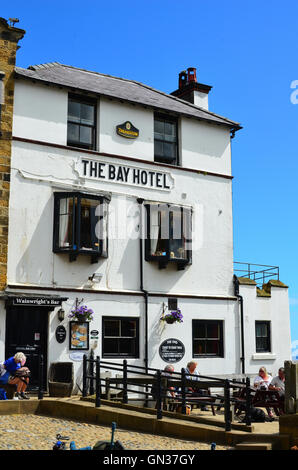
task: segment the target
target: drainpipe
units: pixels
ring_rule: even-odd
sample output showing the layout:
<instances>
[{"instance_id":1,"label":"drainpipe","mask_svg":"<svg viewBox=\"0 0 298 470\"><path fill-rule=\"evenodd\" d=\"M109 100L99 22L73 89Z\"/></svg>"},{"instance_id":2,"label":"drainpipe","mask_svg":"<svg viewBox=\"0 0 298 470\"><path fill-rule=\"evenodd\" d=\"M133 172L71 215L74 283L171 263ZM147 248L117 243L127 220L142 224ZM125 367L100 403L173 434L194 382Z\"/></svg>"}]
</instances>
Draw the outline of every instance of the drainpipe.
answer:
<instances>
[{"instance_id":1,"label":"drainpipe","mask_svg":"<svg viewBox=\"0 0 298 470\"><path fill-rule=\"evenodd\" d=\"M137 201L140 206L140 218L139 229L140 263L140 289L144 295L145 305L145 350L144 359L146 374L148 373L148 291L144 289L144 271L143 262L144 258L143 247L143 205L144 199L138 198Z\"/></svg>"},{"instance_id":2,"label":"drainpipe","mask_svg":"<svg viewBox=\"0 0 298 470\"><path fill-rule=\"evenodd\" d=\"M238 279L236 275L234 275L234 292L238 299L240 304L240 321L241 329L240 327L241 345L241 355L240 360L241 364L242 374L245 374L245 359L244 338L244 315L243 302L243 298L239 293L239 283Z\"/></svg>"}]
</instances>

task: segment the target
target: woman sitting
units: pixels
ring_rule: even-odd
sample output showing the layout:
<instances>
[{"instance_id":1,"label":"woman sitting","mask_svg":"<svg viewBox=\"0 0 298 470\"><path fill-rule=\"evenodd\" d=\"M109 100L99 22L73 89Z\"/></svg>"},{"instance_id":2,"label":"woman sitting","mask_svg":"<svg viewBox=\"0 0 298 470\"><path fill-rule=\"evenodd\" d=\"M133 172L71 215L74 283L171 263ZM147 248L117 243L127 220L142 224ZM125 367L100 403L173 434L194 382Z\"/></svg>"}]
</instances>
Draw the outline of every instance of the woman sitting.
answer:
<instances>
[{"instance_id":1,"label":"woman sitting","mask_svg":"<svg viewBox=\"0 0 298 470\"><path fill-rule=\"evenodd\" d=\"M266 369L265 367L261 367L259 370L259 374L254 380L254 387L258 390L268 390L269 384L270 384L272 380L272 376L268 374Z\"/></svg>"},{"instance_id":2,"label":"woman sitting","mask_svg":"<svg viewBox=\"0 0 298 470\"><path fill-rule=\"evenodd\" d=\"M23 367L26 361L26 357L23 352L19 352L5 361L0 365L0 387L5 384L14 385L17 387L16 398L20 400L25 399L30 399L26 394L25 396L25 391L28 385L29 381L29 377L24 377L16 376L18 370Z\"/></svg>"},{"instance_id":3,"label":"woman sitting","mask_svg":"<svg viewBox=\"0 0 298 470\"><path fill-rule=\"evenodd\" d=\"M266 368L262 366L259 370L259 375L255 377L254 382L254 387L258 390L268 390L270 384L272 380L272 376L268 374ZM266 407L267 412L269 417L273 419L273 414L271 409L270 407Z\"/></svg>"}]
</instances>

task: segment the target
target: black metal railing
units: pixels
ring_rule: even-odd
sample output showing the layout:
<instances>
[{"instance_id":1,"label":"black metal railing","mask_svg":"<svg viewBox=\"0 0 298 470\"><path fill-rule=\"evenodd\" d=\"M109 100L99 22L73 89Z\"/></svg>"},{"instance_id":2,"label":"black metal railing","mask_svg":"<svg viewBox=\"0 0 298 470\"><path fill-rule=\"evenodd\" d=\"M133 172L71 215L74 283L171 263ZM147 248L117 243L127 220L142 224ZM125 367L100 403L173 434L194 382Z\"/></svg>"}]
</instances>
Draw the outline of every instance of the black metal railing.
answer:
<instances>
[{"instance_id":1,"label":"black metal railing","mask_svg":"<svg viewBox=\"0 0 298 470\"><path fill-rule=\"evenodd\" d=\"M129 400L150 402L155 402L156 414L157 419L162 419L164 407L175 403L181 405L181 414L186 414L188 405L194 403L187 393L187 389L194 386L194 379L199 378L187 372L183 369L179 372L173 372L169 378L164 372L158 369L142 367L128 364L126 359L119 363L114 363L101 360L97 355L95 359L92 354L88 359L86 353L83 358L83 387L82 396L94 395L94 381L95 383L95 407L100 407L102 398L102 387L105 387L105 397L107 397L110 389L118 391L117 401L127 404ZM245 388L245 399L242 405L246 412L245 425L251 425L251 396L250 379L246 378L246 382L205 376L200 375L200 380L195 384L201 389L210 389L214 388L223 390L222 394L204 395L204 401L200 403L200 396L196 403L213 406L224 407L224 425L226 431L230 431L232 423L232 412L239 402L238 398L234 395L233 391ZM102 377L100 372L121 371L121 377ZM179 399L168 396L173 387L179 390ZM155 383L155 397L152 396L151 387Z\"/></svg>"},{"instance_id":2,"label":"black metal railing","mask_svg":"<svg viewBox=\"0 0 298 470\"><path fill-rule=\"evenodd\" d=\"M43 399L44 391L44 385L43 381L44 373L44 360L43 355L41 355L39 356L38 373L38 399Z\"/></svg>"},{"instance_id":3,"label":"black metal railing","mask_svg":"<svg viewBox=\"0 0 298 470\"><path fill-rule=\"evenodd\" d=\"M262 287L262 285L266 283L269 279L279 280L279 267L275 266L263 265L250 263L234 262L234 272L237 277L246 277L255 281L258 287Z\"/></svg>"}]
</instances>

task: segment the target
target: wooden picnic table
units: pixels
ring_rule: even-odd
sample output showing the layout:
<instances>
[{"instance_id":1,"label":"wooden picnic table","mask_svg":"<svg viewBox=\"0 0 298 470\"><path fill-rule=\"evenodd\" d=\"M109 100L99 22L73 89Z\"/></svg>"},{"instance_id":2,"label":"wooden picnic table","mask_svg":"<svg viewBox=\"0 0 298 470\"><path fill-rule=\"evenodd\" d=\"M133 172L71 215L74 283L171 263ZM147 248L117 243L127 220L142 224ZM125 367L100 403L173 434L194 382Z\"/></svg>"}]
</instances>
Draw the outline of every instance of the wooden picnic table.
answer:
<instances>
[{"instance_id":1,"label":"wooden picnic table","mask_svg":"<svg viewBox=\"0 0 298 470\"><path fill-rule=\"evenodd\" d=\"M280 396L277 390L258 390L252 387L250 388L251 398L251 402L252 406L256 407L265 408L269 411L269 408L273 408L277 416L284 414L284 406L283 401ZM235 411L236 414L239 414L241 410L246 403L246 388L241 388L239 392L239 396L236 398Z\"/></svg>"}]
</instances>

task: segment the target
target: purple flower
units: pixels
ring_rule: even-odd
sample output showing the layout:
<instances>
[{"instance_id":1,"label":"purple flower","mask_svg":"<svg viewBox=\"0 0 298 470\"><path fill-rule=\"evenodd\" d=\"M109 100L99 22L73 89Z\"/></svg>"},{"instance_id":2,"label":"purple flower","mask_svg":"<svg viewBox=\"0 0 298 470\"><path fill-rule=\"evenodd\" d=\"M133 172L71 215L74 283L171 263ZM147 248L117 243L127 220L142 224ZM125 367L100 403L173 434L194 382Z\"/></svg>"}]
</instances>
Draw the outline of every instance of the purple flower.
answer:
<instances>
[{"instance_id":1,"label":"purple flower","mask_svg":"<svg viewBox=\"0 0 298 470\"><path fill-rule=\"evenodd\" d=\"M79 320L85 317L86 317L87 320L93 320L94 311L90 308L89 308L85 305L80 305L82 306L74 307L71 311L71 313L67 316L70 318L75 318Z\"/></svg>"},{"instance_id":2,"label":"purple flower","mask_svg":"<svg viewBox=\"0 0 298 470\"><path fill-rule=\"evenodd\" d=\"M168 312L165 316L161 317L161 320L167 321L168 320L174 320L175 322L182 323L183 321L183 316L180 309L176 309L178 310L174 310L169 313Z\"/></svg>"}]
</instances>

